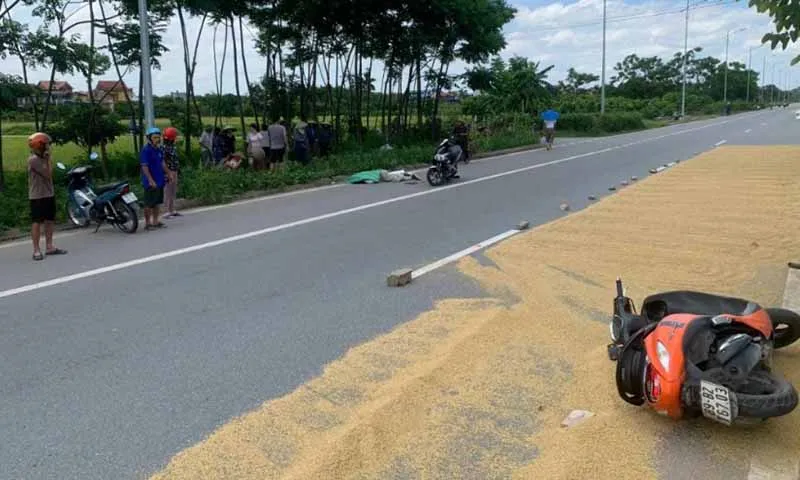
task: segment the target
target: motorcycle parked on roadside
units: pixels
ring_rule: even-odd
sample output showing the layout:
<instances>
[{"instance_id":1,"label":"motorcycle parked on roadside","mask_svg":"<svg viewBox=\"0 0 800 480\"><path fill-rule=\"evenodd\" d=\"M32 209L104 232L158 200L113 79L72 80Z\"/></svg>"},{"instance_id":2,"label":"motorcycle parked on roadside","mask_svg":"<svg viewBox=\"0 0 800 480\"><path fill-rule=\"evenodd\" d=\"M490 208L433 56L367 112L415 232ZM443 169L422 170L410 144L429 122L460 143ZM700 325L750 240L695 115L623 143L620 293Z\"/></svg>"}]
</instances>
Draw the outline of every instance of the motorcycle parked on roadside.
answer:
<instances>
[{"instance_id":1,"label":"motorcycle parked on roadside","mask_svg":"<svg viewBox=\"0 0 800 480\"><path fill-rule=\"evenodd\" d=\"M798 392L792 384L771 370L773 350L785 347L800 339L800 314L781 308L766 308L747 300L691 291L673 291L651 295L644 300L640 314L636 313L632 300L624 295L621 279L617 279L610 334L613 343L608 346L609 359L616 362L616 382L618 393L624 401L637 406L647 405L660 414L676 419L701 416L726 425L759 421L788 414L798 405Z\"/></svg>"},{"instance_id":2,"label":"motorcycle parked on roadside","mask_svg":"<svg viewBox=\"0 0 800 480\"><path fill-rule=\"evenodd\" d=\"M68 197L66 202L67 216L73 224L79 227L87 227L92 221L97 224L96 232L105 223L109 223L119 230L126 233L135 233L138 228L138 214L135 207L138 203L138 199L132 191L127 181L98 186L94 186L90 174L93 165L82 165L68 169L63 163L59 162L56 166L61 170L66 172L66 178ZM90 156L90 161L96 161L98 155L93 152Z\"/></svg>"},{"instance_id":3,"label":"motorcycle parked on roadside","mask_svg":"<svg viewBox=\"0 0 800 480\"><path fill-rule=\"evenodd\" d=\"M432 186L440 186L447 183L458 175L457 163L461 162L468 163L467 157L462 148L454 137L443 139L437 147L433 156L432 163L427 172L427 181Z\"/></svg>"}]
</instances>

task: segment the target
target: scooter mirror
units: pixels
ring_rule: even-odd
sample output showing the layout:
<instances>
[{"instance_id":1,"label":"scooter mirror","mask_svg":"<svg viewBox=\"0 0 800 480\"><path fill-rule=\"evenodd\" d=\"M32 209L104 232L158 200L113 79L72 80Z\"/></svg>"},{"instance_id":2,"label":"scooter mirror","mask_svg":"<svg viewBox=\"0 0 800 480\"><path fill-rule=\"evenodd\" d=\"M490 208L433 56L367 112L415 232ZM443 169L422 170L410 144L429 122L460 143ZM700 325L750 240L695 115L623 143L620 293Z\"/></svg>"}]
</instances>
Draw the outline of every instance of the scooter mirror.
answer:
<instances>
[{"instance_id":1,"label":"scooter mirror","mask_svg":"<svg viewBox=\"0 0 800 480\"><path fill-rule=\"evenodd\" d=\"M66 170L66 168L64 164L60 162L59 162L55 165L61 170Z\"/></svg>"},{"instance_id":2,"label":"scooter mirror","mask_svg":"<svg viewBox=\"0 0 800 480\"><path fill-rule=\"evenodd\" d=\"M98 154L96 152L92 152L89 157L90 160L95 161L98 159Z\"/></svg>"}]
</instances>

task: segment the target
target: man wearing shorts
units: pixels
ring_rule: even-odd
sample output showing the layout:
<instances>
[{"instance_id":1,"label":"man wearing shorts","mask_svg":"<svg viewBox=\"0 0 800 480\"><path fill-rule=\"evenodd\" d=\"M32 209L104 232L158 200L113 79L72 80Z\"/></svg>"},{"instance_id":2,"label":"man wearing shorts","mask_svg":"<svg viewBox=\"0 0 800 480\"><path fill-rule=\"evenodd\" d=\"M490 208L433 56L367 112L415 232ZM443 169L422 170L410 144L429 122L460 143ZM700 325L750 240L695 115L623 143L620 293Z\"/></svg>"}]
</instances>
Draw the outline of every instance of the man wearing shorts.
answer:
<instances>
[{"instance_id":1,"label":"man wearing shorts","mask_svg":"<svg viewBox=\"0 0 800 480\"><path fill-rule=\"evenodd\" d=\"M270 151L270 168L273 169L277 168L283 161L288 143L287 132L285 127L279 123L279 116L273 116L273 122L268 128L268 140Z\"/></svg>"},{"instance_id":2,"label":"man wearing shorts","mask_svg":"<svg viewBox=\"0 0 800 480\"><path fill-rule=\"evenodd\" d=\"M546 146L547 150L551 150L553 142L555 131L556 124L560 116L558 112L552 109L549 109L542 113L542 117L544 130L544 134L546 139Z\"/></svg>"},{"instance_id":3,"label":"man wearing shorts","mask_svg":"<svg viewBox=\"0 0 800 480\"><path fill-rule=\"evenodd\" d=\"M145 227L146 232L155 228L163 228L166 226L159 220L159 207L164 201L164 187L167 180L165 173L167 169L160 144L161 140L161 130L153 126L147 132L148 142L140 153L141 179L144 190L144 205Z\"/></svg>"},{"instance_id":4,"label":"man wearing shorts","mask_svg":"<svg viewBox=\"0 0 800 480\"><path fill-rule=\"evenodd\" d=\"M30 214L32 222L31 236L33 245L33 260L38 261L43 260L44 256L40 249L41 225L45 227L46 255L57 255L66 254L66 251L55 247L53 243L53 234L56 211L55 193L52 175L51 153L50 149L51 139L46 133L37 132L28 138L28 144L31 151L31 155L28 160L28 175Z\"/></svg>"}]
</instances>

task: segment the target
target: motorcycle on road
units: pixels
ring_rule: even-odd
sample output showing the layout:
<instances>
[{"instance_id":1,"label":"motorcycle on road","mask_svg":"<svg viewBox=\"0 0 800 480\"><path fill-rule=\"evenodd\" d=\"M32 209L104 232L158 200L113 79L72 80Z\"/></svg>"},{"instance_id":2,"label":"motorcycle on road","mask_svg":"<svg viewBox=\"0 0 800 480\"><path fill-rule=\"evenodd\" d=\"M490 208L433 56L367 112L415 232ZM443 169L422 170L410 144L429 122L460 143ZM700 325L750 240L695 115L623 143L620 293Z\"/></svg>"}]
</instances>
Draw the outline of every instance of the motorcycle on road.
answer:
<instances>
[{"instance_id":1,"label":"motorcycle on road","mask_svg":"<svg viewBox=\"0 0 800 480\"><path fill-rule=\"evenodd\" d=\"M94 167L90 164L77 166L68 170L64 163L58 162L57 167L61 170L66 172L66 178L68 197L66 202L67 216L73 224L79 227L87 227L92 221L97 224L96 232L106 222L123 232L131 234L136 232L138 228L138 214L136 208L139 200L130 188L129 182L120 182L98 186L94 186L89 171ZM96 161L97 153L93 153L89 156L91 161Z\"/></svg>"},{"instance_id":2,"label":"motorcycle on road","mask_svg":"<svg viewBox=\"0 0 800 480\"><path fill-rule=\"evenodd\" d=\"M441 186L453 179L458 177L458 162L469 163L468 157L457 140L452 136L441 141L434 153L432 163L427 172L427 181L432 186Z\"/></svg>"},{"instance_id":3,"label":"motorcycle on road","mask_svg":"<svg viewBox=\"0 0 800 480\"><path fill-rule=\"evenodd\" d=\"M610 333L612 343L608 345L609 358L616 363L616 382L618 393L624 401L637 406L646 405L663 415L676 419L701 416L726 425L751 423L789 414L798 405L798 392L792 384L772 370L773 351L787 346L800 339L800 314L781 308L764 308L751 301L692 291L673 291L651 295L644 300L640 314L636 313L632 300L624 295L621 279L617 279Z\"/></svg>"}]
</instances>

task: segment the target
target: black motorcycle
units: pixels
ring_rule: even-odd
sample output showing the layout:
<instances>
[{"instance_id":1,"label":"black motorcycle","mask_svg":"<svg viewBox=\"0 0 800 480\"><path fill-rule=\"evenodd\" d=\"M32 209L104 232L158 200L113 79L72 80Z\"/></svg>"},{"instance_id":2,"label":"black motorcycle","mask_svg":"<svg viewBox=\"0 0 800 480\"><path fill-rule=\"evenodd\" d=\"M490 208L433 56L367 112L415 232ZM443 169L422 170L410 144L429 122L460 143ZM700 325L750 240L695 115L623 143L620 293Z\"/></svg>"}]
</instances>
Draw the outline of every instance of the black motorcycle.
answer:
<instances>
[{"instance_id":1,"label":"black motorcycle","mask_svg":"<svg viewBox=\"0 0 800 480\"><path fill-rule=\"evenodd\" d=\"M453 178L457 178L458 174L457 164L460 162L468 163L467 155L454 137L451 137L443 140L437 147L433 157L432 163L427 172L427 181L432 186L440 186L448 182Z\"/></svg>"},{"instance_id":2,"label":"black motorcycle","mask_svg":"<svg viewBox=\"0 0 800 480\"><path fill-rule=\"evenodd\" d=\"M89 173L93 165L81 165L68 170L63 163L59 162L57 166L60 170L65 171L68 196L66 204L68 218L75 225L79 227L87 227L92 221L97 224L96 232L103 223L109 223L119 230L126 233L135 233L138 227L138 214L135 208L138 201L137 197L131 190L128 182L119 182L106 185L94 186ZM89 160L96 161L97 153L92 153Z\"/></svg>"}]
</instances>

